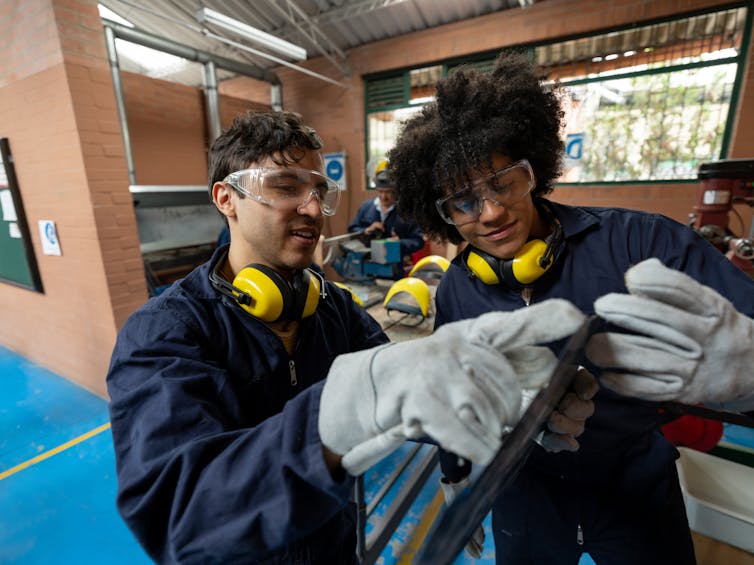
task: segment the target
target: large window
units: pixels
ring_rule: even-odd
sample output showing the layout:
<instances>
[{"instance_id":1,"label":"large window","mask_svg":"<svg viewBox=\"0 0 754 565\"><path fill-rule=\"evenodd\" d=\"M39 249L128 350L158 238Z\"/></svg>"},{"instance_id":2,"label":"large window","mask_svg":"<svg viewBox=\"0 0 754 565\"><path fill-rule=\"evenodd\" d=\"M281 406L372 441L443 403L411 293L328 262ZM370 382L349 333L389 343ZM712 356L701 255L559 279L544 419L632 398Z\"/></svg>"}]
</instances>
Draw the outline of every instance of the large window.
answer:
<instances>
[{"instance_id":1,"label":"large window","mask_svg":"<svg viewBox=\"0 0 754 565\"><path fill-rule=\"evenodd\" d=\"M695 178L699 163L721 158L726 155L743 60L751 24L746 7L733 8L548 44L525 47L548 80L556 81L563 87L566 122L563 138L566 149L566 170L560 182L588 183L593 182L677 180ZM456 62L367 79L367 106L368 152L370 158L384 154L393 144L403 119L420 108L432 93L432 84L460 63ZM496 54L461 63L485 71L491 68Z\"/></svg>"}]
</instances>

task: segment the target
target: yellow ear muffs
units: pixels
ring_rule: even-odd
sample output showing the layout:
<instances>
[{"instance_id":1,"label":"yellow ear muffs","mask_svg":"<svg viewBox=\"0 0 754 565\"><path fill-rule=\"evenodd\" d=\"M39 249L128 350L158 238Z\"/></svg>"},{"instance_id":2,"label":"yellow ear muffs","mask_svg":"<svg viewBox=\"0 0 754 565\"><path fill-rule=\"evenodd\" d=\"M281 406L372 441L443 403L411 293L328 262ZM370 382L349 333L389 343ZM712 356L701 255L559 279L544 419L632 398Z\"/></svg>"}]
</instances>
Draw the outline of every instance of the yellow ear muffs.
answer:
<instances>
[{"instance_id":1,"label":"yellow ear muffs","mask_svg":"<svg viewBox=\"0 0 754 565\"><path fill-rule=\"evenodd\" d=\"M563 243L562 228L559 223L555 222L552 233L546 240L536 239L528 241L511 259L499 259L470 245L464 252L464 263L470 276L478 278L485 284L504 284L514 290L520 290L523 286L531 284L541 277L554 263L559 253Z\"/></svg>"},{"instance_id":2,"label":"yellow ear muffs","mask_svg":"<svg viewBox=\"0 0 754 565\"><path fill-rule=\"evenodd\" d=\"M545 273L552 263L544 263L544 268L542 260L547 249L548 245L545 241L538 239L528 241L514 257L510 262L510 268L513 278L520 283L524 285L531 284Z\"/></svg>"},{"instance_id":3,"label":"yellow ear muffs","mask_svg":"<svg viewBox=\"0 0 754 565\"><path fill-rule=\"evenodd\" d=\"M319 277L313 276L311 271L309 269L305 269L302 273L302 277L301 284L306 290L304 303L299 318L305 318L313 315L317 308L322 291L322 282ZM294 287L294 292L300 292L295 290L295 284Z\"/></svg>"},{"instance_id":4,"label":"yellow ear muffs","mask_svg":"<svg viewBox=\"0 0 754 565\"><path fill-rule=\"evenodd\" d=\"M300 319L310 316L316 311L320 297L324 297L323 286L324 282L321 276L308 269L295 273L291 283L271 268L260 264L247 265L236 276L232 284L228 283L218 272L226 257L221 257L209 274L209 281L216 290L236 302L244 311L265 322Z\"/></svg>"},{"instance_id":5,"label":"yellow ear muffs","mask_svg":"<svg viewBox=\"0 0 754 565\"><path fill-rule=\"evenodd\" d=\"M253 316L265 322L272 322L283 318L285 307L292 299L289 285L277 273L261 265L250 265L243 268L236 276L232 284L234 288L233 293L241 308Z\"/></svg>"},{"instance_id":6,"label":"yellow ear muffs","mask_svg":"<svg viewBox=\"0 0 754 565\"><path fill-rule=\"evenodd\" d=\"M479 279L484 283L489 285L498 284L502 281L497 272L497 260L488 254L469 246L465 261L466 266L469 274Z\"/></svg>"}]
</instances>

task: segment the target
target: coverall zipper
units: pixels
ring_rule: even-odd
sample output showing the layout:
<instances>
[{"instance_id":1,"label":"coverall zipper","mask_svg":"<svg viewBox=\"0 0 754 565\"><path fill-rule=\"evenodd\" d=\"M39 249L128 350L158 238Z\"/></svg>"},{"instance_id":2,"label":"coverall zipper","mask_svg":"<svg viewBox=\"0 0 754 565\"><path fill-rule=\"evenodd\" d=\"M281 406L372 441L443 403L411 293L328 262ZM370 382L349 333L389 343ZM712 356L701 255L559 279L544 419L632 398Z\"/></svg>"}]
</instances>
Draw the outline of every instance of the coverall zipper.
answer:
<instances>
[{"instance_id":1,"label":"coverall zipper","mask_svg":"<svg viewBox=\"0 0 754 565\"><path fill-rule=\"evenodd\" d=\"M525 302L526 306L530 306L533 293L533 289L529 286L525 286L520 293L521 298ZM576 541L579 546L584 546L584 538L582 526L579 522L577 525L577 532Z\"/></svg>"},{"instance_id":2,"label":"coverall zipper","mask_svg":"<svg viewBox=\"0 0 754 565\"><path fill-rule=\"evenodd\" d=\"M533 291L532 287L528 286L526 286L521 290L520 295L526 306L530 305L533 292Z\"/></svg>"},{"instance_id":3,"label":"coverall zipper","mask_svg":"<svg viewBox=\"0 0 754 565\"><path fill-rule=\"evenodd\" d=\"M289 360L290 382L291 386L293 387L297 386L298 381L297 378L295 363L293 359Z\"/></svg>"}]
</instances>

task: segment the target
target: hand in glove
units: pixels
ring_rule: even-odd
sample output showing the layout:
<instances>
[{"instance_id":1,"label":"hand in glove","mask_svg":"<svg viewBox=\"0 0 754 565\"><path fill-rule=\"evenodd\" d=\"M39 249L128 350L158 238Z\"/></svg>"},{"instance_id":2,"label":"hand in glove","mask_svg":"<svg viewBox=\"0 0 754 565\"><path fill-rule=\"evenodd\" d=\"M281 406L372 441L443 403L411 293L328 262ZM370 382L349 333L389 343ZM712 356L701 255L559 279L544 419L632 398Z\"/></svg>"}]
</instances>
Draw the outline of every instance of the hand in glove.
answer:
<instances>
[{"instance_id":1,"label":"hand in glove","mask_svg":"<svg viewBox=\"0 0 754 565\"><path fill-rule=\"evenodd\" d=\"M466 544L464 550L467 556L473 559L477 559L481 558L484 547L485 534L483 526L480 524ZM440 479L440 484L444 497L446 505L450 506L456 497L469 485L470 481L468 476L459 482L455 483L448 482L445 478Z\"/></svg>"},{"instance_id":2,"label":"hand in glove","mask_svg":"<svg viewBox=\"0 0 754 565\"><path fill-rule=\"evenodd\" d=\"M675 400L688 403L733 401L751 395L754 390L754 321L736 310L730 302L712 289L702 285L683 273L666 267L658 259L648 259L626 271L626 284L630 294L608 294L595 301L595 310L602 318L618 326L643 335L604 333L593 336L586 348L587 356L596 364L607 369L600 378L603 384L619 393L655 401Z\"/></svg>"},{"instance_id":3,"label":"hand in glove","mask_svg":"<svg viewBox=\"0 0 754 565\"><path fill-rule=\"evenodd\" d=\"M542 447L548 451L554 453L562 451L578 451L579 443L575 438L579 437L584 431L586 419L594 413L594 404L592 399L599 389L596 379L585 368L581 367L576 374L573 384L556 409L550 416L547 424L547 428L539 442Z\"/></svg>"},{"instance_id":4,"label":"hand in glove","mask_svg":"<svg viewBox=\"0 0 754 565\"><path fill-rule=\"evenodd\" d=\"M522 388L538 388L546 383L556 363L556 358L548 348L531 346L556 340L572 334L584 320L584 314L565 300L551 300L513 312L497 312L445 325L428 337L339 356L332 365L320 400L319 429L323 445L335 454L342 455L341 466L352 475L359 474L398 447L405 438L418 438L427 434L446 449L477 463L486 464L493 458L500 444L503 428L518 422Z\"/></svg>"}]
</instances>

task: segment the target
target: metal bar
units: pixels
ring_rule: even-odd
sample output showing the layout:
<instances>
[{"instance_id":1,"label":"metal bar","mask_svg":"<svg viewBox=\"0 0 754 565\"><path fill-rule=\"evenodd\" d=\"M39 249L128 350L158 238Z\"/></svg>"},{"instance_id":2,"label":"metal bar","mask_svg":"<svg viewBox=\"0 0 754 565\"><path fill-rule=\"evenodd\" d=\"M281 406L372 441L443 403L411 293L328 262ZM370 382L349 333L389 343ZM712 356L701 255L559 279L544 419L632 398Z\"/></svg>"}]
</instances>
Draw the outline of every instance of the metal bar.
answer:
<instances>
[{"instance_id":1,"label":"metal bar","mask_svg":"<svg viewBox=\"0 0 754 565\"><path fill-rule=\"evenodd\" d=\"M189 192L202 192L207 191L207 185L129 185L129 191L133 194L150 193Z\"/></svg>"},{"instance_id":2,"label":"metal bar","mask_svg":"<svg viewBox=\"0 0 754 565\"><path fill-rule=\"evenodd\" d=\"M269 3L282 15L303 35L307 38L310 42L320 53L346 76L350 75L350 70L346 62L346 55L316 24L309 19L308 15L291 0L286 0L287 11L281 7L274 0ZM327 47L322 47L324 43ZM341 59L339 61L336 56ZM300 18L301 22L297 19Z\"/></svg>"},{"instance_id":3,"label":"metal bar","mask_svg":"<svg viewBox=\"0 0 754 565\"><path fill-rule=\"evenodd\" d=\"M270 95L271 99L270 103L272 109L276 111L280 111L283 109L282 100L282 86L279 84L272 84L271 86Z\"/></svg>"},{"instance_id":4,"label":"metal bar","mask_svg":"<svg viewBox=\"0 0 754 565\"><path fill-rule=\"evenodd\" d=\"M698 405L691 405L675 402L665 402L660 406L668 412L676 416L688 415L747 427L754 428L754 418L744 413L725 410L714 409Z\"/></svg>"},{"instance_id":5,"label":"metal bar","mask_svg":"<svg viewBox=\"0 0 754 565\"><path fill-rule=\"evenodd\" d=\"M417 444L388 477L385 483L381 488L374 496L366 507L366 512L367 516L371 515L375 508L382 500L391 487L393 486L401 474L421 449L423 444Z\"/></svg>"},{"instance_id":6,"label":"metal bar","mask_svg":"<svg viewBox=\"0 0 754 565\"><path fill-rule=\"evenodd\" d=\"M273 84L280 84L280 80L275 73L261 68L199 50L164 38L109 21L104 23L105 29L112 29L116 37L128 41L142 45L189 60L202 63L213 61L217 67L247 76Z\"/></svg>"},{"instance_id":7,"label":"metal bar","mask_svg":"<svg viewBox=\"0 0 754 565\"><path fill-rule=\"evenodd\" d=\"M273 55L255 49L248 46L213 33L207 30L203 30L204 35L219 41L250 53L273 61L279 64L298 71L313 77L330 83L343 88L350 89L351 85L347 83L340 82L324 75L315 72L303 67L291 63Z\"/></svg>"},{"instance_id":8,"label":"metal bar","mask_svg":"<svg viewBox=\"0 0 754 565\"><path fill-rule=\"evenodd\" d=\"M416 469L403 486L396 500L386 513L383 519L376 523L366 542L367 548L366 555L361 565L370 565L376 562L395 531L437 465L439 459L437 447L432 446L429 450Z\"/></svg>"},{"instance_id":9,"label":"metal bar","mask_svg":"<svg viewBox=\"0 0 754 565\"><path fill-rule=\"evenodd\" d=\"M356 479L354 487L354 496L356 501L357 511L357 520L356 524L357 536L356 554L360 563L363 563L366 556L366 536L365 532L368 513L365 503L365 496L364 479L363 475L359 475Z\"/></svg>"},{"instance_id":10,"label":"metal bar","mask_svg":"<svg viewBox=\"0 0 754 565\"><path fill-rule=\"evenodd\" d=\"M415 563L422 565L449 565L461 551L475 529L483 520L492 507L494 502L503 491L511 486L527 459L535 444L534 438L538 435L547 419L565 395L577 372L576 367L584 358L583 350L590 337L603 321L596 316L590 316L571 337L561 352L558 363L553 371L548 385L538 393L512 431L504 437L496 455L471 486L460 494L435 522Z\"/></svg>"},{"instance_id":11,"label":"metal bar","mask_svg":"<svg viewBox=\"0 0 754 565\"><path fill-rule=\"evenodd\" d=\"M108 23L105 27L105 32L106 46L116 102L116 106L118 114L124 146L125 156L129 181L130 186L136 184L135 170L129 130L128 126L117 52L115 41L116 33Z\"/></svg>"},{"instance_id":12,"label":"metal bar","mask_svg":"<svg viewBox=\"0 0 754 565\"><path fill-rule=\"evenodd\" d=\"M208 61L203 64L204 98L205 96L208 141L210 146L220 135L222 129L219 108L219 97L217 84L216 69L214 61Z\"/></svg>"}]
</instances>

